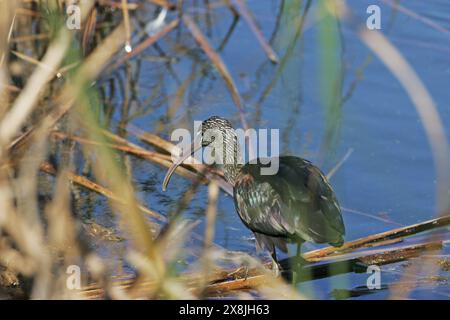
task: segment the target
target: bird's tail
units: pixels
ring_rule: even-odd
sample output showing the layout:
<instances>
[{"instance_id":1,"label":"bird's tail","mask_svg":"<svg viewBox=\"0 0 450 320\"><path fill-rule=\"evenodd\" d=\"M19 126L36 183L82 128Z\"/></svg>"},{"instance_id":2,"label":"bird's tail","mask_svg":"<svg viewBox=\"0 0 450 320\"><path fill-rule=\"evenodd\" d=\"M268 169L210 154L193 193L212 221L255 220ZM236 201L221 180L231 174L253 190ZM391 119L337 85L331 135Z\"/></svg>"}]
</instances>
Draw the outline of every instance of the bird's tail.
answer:
<instances>
[{"instance_id":1,"label":"bird's tail","mask_svg":"<svg viewBox=\"0 0 450 320\"><path fill-rule=\"evenodd\" d=\"M344 241L344 240L343 236L339 236L339 238L331 242L329 242L329 244L335 247L339 247L343 245Z\"/></svg>"}]
</instances>

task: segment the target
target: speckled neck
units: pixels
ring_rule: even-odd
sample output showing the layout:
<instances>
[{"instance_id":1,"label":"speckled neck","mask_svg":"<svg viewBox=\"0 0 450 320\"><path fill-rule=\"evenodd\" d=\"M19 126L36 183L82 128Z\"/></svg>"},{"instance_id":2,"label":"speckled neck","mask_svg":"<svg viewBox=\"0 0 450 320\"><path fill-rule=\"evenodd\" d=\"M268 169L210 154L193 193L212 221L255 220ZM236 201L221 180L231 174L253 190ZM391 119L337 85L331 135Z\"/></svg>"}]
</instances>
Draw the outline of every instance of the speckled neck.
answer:
<instances>
[{"instance_id":1,"label":"speckled neck","mask_svg":"<svg viewBox=\"0 0 450 320\"><path fill-rule=\"evenodd\" d=\"M227 129L223 134L223 149L218 151L226 150L220 154L224 155L223 164L217 165L222 168L224 172L224 176L227 181L234 186L237 177L240 171L243 166L242 158L240 146L236 135L233 129ZM232 159L225 159L226 155L227 156Z\"/></svg>"}]
</instances>

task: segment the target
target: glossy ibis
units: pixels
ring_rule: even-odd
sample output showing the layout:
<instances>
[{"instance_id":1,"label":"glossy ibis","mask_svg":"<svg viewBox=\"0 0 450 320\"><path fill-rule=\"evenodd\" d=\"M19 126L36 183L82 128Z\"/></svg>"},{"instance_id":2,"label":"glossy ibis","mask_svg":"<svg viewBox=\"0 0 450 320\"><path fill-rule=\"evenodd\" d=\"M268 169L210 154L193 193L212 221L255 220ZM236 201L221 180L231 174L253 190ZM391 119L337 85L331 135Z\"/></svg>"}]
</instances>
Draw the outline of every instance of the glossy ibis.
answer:
<instances>
[{"instance_id":1,"label":"glossy ibis","mask_svg":"<svg viewBox=\"0 0 450 320\"><path fill-rule=\"evenodd\" d=\"M222 135L223 143L214 143L216 153L224 155L228 152L232 154L232 161L221 161L225 179L233 186L235 208L244 225L254 233L258 248L268 250L271 254L274 264L274 269L278 274L279 268L276 255L276 247L287 253L287 243L297 243L297 261L299 261L301 245L305 240L317 243L328 243L334 246L342 246L345 229L339 204L336 198L335 194L323 173L309 161L296 156L282 156L278 158L270 158L278 160L279 165L277 173L273 175L262 175L261 170L268 162L258 158L255 164L249 163L243 165L241 160L241 153L236 134L228 120L214 116L202 122L202 126L196 136L196 141L191 145L191 154L186 154L178 159L167 172L163 184L163 190L165 190L171 176L177 167L191 155L202 147L206 147L214 141L216 134L204 134L210 131L216 132Z\"/></svg>"}]
</instances>

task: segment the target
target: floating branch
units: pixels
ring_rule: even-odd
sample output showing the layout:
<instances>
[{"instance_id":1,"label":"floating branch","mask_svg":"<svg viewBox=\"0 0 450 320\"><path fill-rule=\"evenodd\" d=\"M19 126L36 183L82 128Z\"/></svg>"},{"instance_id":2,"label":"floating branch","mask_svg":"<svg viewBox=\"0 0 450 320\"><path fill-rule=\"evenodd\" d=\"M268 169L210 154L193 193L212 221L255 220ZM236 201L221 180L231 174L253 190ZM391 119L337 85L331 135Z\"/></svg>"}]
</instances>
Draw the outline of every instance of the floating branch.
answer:
<instances>
[{"instance_id":1,"label":"floating branch","mask_svg":"<svg viewBox=\"0 0 450 320\"><path fill-rule=\"evenodd\" d=\"M364 246L368 244L373 244L379 242L413 235L422 232L430 230L449 225L450 223L450 214L442 217L437 218L405 227L399 228L376 234L344 243L342 246L337 248L333 247L328 247L309 252L304 255L307 260L313 260L316 258L322 258L328 256L334 255L337 253L348 252Z\"/></svg>"},{"instance_id":2,"label":"floating branch","mask_svg":"<svg viewBox=\"0 0 450 320\"><path fill-rule=\"evenodd\" d=\"M303 267L303 271L298 278L300 282L315 280L341 274L352 272L365 272L368 265L384 265L404 261L418 256L427 251L438 250L442 248L442 241L406 246L390 250L380 253L365 255L352 259L308 266ZM218 281L207 288L210 295L221 295L234 290L243 290L254 289L264 285L268 280L269 275L257 274L246 278L246 273L249 274L244 269L237 273L233 270L232 275L238 279ZM286 259L279 262L285 268L289 268L290 263L290 259ZM292 276L290 270L283 272L283 276L289 280Z\"/></svg>"}]
</instances>

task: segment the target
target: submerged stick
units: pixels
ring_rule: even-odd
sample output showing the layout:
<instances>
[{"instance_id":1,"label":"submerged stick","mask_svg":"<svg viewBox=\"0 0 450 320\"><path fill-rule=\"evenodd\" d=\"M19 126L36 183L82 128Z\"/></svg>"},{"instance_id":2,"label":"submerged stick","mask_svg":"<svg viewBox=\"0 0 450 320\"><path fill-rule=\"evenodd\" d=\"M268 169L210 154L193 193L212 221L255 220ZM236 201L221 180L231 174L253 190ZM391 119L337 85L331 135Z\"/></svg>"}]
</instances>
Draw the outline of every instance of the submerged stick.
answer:
<instances>
[{"instance_id":1,"label":"submerged stick","mask_svg":"<svg viewBox=\"0 0 450 320\"><path fill-rule=\"evenodd\" d=\"M344 243L341 247L328 247L316 250L304 254L306 260L317 258L334 255L337 253L347 252L364 246L365 245L387 240L410 236L418 233L449 225L450 223L450 215L445 215L447 216L440 217L408 226L394 229L384 232L372 235Z\"/></svg>"}]
</instances>

